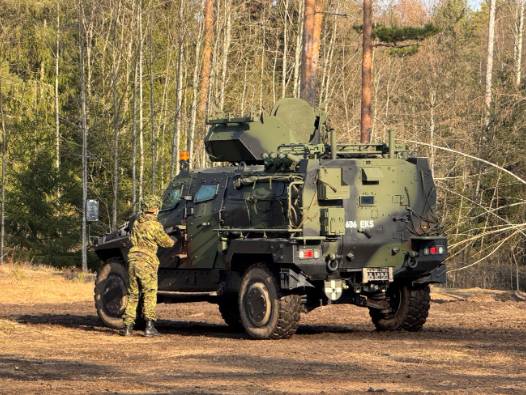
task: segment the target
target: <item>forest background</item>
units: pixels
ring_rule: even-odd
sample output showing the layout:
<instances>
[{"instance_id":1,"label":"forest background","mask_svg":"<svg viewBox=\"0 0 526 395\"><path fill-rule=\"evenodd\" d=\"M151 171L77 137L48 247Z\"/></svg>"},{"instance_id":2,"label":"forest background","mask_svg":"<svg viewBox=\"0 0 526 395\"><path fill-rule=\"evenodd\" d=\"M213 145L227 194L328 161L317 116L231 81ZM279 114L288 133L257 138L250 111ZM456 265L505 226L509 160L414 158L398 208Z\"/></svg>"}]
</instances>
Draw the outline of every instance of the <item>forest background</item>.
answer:
<instances>
[{"instance_id":1,"label":"forest background","mask_svg":"<svg viewBox=\"0 0 526 395\"><path fill-rule=\"evenodd\" d=\"M100 202L101 219L89 229L91 236L112 230L129 217L144 193L160 193L178 171L178 150L190 149L194 168L207 165L203 147L206 117L221 113L240 114L268 112L281 97L299 96L304 9L304 0L81 0L0 0L0 60L1 182L4 229L3 261L29 261L64 266L80 265L83 167L88 183L84 194ZM475 10L464 0L403 0L375 2L374 23L389 26L421 26L431 22L439 32L418 45L418 51L396 51L386 46L375 47L374 58L372 141L386 141L389 129L395 131L400 142L409 142L414 151L430 157L439 195L438 213L450 240L448 285L526 289L526 85L522 73L525 61L523 56L524 4L522 0L496 0L494 50L488 58L489 5L485 2ZM341 142L357 142L360 135L361 40L362 2L351 0L324 0L317 87L319 106L327 112ZM493 63L490 107L485 104L489 58Z\"/></svg>"}]
</instances>

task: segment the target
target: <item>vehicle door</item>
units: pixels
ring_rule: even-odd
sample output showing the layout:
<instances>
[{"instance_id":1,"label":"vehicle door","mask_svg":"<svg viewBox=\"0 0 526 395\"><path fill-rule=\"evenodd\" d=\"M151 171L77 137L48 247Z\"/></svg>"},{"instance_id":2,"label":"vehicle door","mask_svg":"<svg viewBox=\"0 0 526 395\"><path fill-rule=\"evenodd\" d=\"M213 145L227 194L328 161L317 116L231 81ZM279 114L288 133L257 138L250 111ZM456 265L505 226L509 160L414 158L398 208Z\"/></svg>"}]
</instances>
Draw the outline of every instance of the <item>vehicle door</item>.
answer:
<instances>
[{"instance_id":1,"label":"vehicle door","mask_svg":"<svg viewBox=\"0 0 526 395\"><path fill-rule=\"evenodd\" d=\"M196 182L192 189L194 193L192 203L192 207L188 214L187 221L188 245L188 257L191 269L209 269L214 268L218 255L220 244L217 230L220 226L220 212L222 207L227 177L215 175L204 175L200 182Z\"/></svg>"},{"instance_id":2,"label":"vehicle door","mask_svg":"<svg viewBox=\"0 0 526 395\"><path fill-rule=\"evenodd\" d=\"M183 195L189 193L191 182L191 178L178 178L173 181L165 191L160 211L158 217L166 232L177 239L176 245L172 248L159 248L158 254L160 262L161 269L174 269L179 267L185 263L187 259L187 249L185 220L186 206L186 202Z\"/></svg>"}]
</instances>

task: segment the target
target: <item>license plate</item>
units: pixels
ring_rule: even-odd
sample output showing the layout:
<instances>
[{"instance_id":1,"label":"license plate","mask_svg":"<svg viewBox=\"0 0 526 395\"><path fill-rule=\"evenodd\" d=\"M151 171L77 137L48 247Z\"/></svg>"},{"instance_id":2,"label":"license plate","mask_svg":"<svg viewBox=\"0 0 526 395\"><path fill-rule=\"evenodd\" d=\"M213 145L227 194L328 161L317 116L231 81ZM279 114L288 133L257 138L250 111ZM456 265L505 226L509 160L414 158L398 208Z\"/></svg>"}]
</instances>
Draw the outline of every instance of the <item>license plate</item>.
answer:
<instances>
[{"instance_id":1,"label":"license plate","mask_svg":"<svg viewBox=\"0 0 526 395\"><path fill-rule=\"evenodd\" d=\"M393 267L388 267L386 268L364 268L363 270L362 283L374 282L379 281L384 281L393 282Z\"/></svg>"}]
</instances>

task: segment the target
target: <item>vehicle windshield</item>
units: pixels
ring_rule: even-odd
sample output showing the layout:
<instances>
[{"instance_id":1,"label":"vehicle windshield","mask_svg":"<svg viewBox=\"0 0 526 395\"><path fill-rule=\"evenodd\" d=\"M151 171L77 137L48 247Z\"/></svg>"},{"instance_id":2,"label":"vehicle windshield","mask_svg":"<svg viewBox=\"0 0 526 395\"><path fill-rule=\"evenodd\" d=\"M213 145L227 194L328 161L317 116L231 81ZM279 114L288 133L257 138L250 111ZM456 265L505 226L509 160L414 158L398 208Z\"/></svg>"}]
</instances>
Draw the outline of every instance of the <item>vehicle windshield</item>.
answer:
<instances>
[{"instance_id":1,"label":"vehicle windshield","mask_svg":"<svg viewBox=\"0 0 526 395\"><path fill-rule=\"evenodd\" d=\"M161 211L171 210L177 206L181 198L183 189L183 185L174 185L169 187L165 193L163 197Z\"/></svg>"}]
</instances>

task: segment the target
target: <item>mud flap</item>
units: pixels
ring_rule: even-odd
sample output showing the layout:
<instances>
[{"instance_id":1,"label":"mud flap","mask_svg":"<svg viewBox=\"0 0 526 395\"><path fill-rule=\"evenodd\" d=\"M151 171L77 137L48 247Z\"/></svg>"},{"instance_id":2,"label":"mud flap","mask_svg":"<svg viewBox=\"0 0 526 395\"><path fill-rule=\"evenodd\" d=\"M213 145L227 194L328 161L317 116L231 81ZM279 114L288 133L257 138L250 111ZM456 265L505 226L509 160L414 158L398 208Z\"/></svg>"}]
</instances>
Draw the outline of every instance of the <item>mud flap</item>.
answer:
<instances>
[{"instance_id":1,"label":"mud flap","mask_svg":"<svg viewBox=\"0 0 526 395\"><path fill-rule=\"evenodd\" d=\"M446 282L447 269L445 264L441 264L432 270L429 274L417 279L412 282L412 285L421 285L425 284L436 283L445 284Z\"/></svg>"},{"instance_id":2,"label":"mud flap","mask_svg":"<svg viewBox=\"0 0 526 395\"><path fill-rule=\"evenodd\" d=\"M285 268L286 269L281 269L280 274L280 283L281 289L287 290L291 290L299 288L310 287L314 287L314 285L309 282L305 275L298 273L291 269Z\"/></svg>"}]
</instances>

